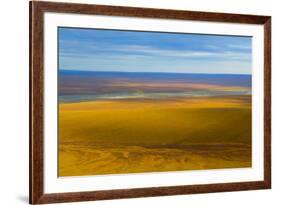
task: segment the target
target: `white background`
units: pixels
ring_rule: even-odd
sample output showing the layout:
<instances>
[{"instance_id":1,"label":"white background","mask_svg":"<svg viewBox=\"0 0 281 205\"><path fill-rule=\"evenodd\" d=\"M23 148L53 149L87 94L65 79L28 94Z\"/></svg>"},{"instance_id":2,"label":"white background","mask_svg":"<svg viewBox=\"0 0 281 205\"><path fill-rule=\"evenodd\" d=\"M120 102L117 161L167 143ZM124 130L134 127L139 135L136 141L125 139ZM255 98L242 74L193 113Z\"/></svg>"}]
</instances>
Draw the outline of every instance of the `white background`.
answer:
<instances>
[{"instance_id":1,"label":"white background","mask_svg":"<svg viewBox=\"0 0 281 205\"><path fill-rule=\"evenodd\" d=\"M1 60L0 91L1 95L0 106L0 120L1 151L0 158L1 162L0 181L0 204L16 205L19 204L27 204L28 194L28 81L28 1L24 0L15 0L13 1L1 1L1 16L0 20L1 24L0 36ZM261 0L257 1L249 0L167 0L144 0L140 1L120 0L79 0L79 2L84 2L102 4L148 7L193 10L254 14L272 15L273 19L273 56L272 60L273 70L273 121L272 125L273 143L273 189L269 190L225 193L162 197L135 199L131 199L95 202L96 205L104 205L155 204L159 203L164 204L192 204L196 205L206 204L215 205L226 204L233 205L249 203L257 205L262 204L280 204L281 200L281 165L280 161L281 151L279 147L281 143L280 119L278 118L281 114L281 94L280 90L281 86L281 63L280 59L281 53L281 6L278 0ZM84 204L91 204L94 202L89 202Z\"/></svg>"}]
</instances>

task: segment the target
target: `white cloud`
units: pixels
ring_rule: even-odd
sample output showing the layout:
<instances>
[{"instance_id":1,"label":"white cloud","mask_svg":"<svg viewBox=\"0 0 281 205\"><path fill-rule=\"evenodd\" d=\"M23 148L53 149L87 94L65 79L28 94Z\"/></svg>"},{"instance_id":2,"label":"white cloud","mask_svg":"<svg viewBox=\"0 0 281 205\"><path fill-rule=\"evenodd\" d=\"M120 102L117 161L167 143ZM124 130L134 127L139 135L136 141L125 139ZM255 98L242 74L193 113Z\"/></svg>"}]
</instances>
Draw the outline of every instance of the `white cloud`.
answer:
<instances>
[{"instance_id":1,"label":"white cloud","mask_svg":"<svg viewBox=\"0 0 281 205\"><path fill-rule=\"evenodd\" d=\"M241 45L237 44L231 44L227 45L227 47L237 49L246 50L250 50L251 49L251 45L243 45L239 44Z\"/></svg>"},{"instance_id":2,"label":"white cloud","mask_svg":"<svg viewBox=\"0 0 281 205\"><path fill-rule=\"evenodd\" d=\"M62 43L72 43L69 45L75 45L75 47L71 49L69 48L65 49L61 48L61 55L64 56L80 57L82 58L87 57L91 57L105 55L104 52L108 52L107 56L112 54L112 56L116 55L118 58L123 55L128 56L138 57L138 58L151 56L164 57L187 58L196 58L194 59L202 58L206 58L211 59L209 58L219 59L242 60L242 61L246 60L250 61L251 55L250 53L241 52L237 51L225 51L221 52L215 51L210 51L182 50L166 49L149 46L141 45L125 45L121 46L117 45L97 45L97 44L82 42L84 43L66 42ZM246 46L236 45L227 45L230 47L242 48L246 49ZM81 52L81 48L85 48L89 52L85 53ZM74 48L78 46L78 50Z\"/></svg>"}]
</instances>

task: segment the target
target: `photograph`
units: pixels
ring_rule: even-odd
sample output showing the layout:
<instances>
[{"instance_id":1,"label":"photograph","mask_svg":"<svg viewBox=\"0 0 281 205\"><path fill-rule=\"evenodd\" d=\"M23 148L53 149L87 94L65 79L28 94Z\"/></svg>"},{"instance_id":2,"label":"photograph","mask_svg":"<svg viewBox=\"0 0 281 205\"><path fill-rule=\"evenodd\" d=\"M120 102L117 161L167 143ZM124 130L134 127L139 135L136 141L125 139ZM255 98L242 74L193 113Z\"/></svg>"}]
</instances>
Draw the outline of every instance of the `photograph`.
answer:
<instances>
[{"instance_id":1,"label":"photograph","mask_svg":"<svg viewBox=\"0 0 281 205\"><path fill-rule=\"evenodd\" d=\"M162 196L271 189L271 15L220 12L214 8L212 12L205 11L179 10L168 8L156 8L38 1L33 1L29 3L30 12L29 19L29 56L29 110L29 203L36 204L89 201Z\"/></svg>"},{"instance_id":2,"label":"photograph","mask_svg":"<svg viewBox=\"0 0 281 205\"><path fill-rule=\"evenodd\" d=\"M71 27L57 27L58 59L58 177L144 173L153 172L167 172L238 168L252 168L252 36L247 36L147 31L103 29Z\"/></svg>"}]
</instances>

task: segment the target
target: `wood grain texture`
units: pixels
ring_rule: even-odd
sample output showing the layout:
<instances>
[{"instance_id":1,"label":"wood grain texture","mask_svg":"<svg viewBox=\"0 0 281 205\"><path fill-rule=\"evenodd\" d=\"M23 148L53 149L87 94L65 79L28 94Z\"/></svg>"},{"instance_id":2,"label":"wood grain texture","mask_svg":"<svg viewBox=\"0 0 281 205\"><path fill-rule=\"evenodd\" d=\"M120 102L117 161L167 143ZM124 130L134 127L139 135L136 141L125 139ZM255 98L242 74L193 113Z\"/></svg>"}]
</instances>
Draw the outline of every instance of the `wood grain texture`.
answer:
<instances>
[{"instance_id":1,"label":"wood grain texture","mask_svg":"<svg viewBox=\"0 0 281 205\"><path fill-rule=\"evenodd\" d=\"M206 12L189 11L181 10L173 10L149 8L126 7L118 6L95 5L89 4L67 3L48 2L34 2L42 11L47 12L67 13L90 14L113 16L141 17L146 18L172 19L189 20L203 21L220 22L237 23L254 24L263 24L268 20L268 16L247 15L222 13Z\"/></svg>"},{"instance_id":2,"label":"wood grain texture","mask_svg":"<svg viewBox=\"0 0 281 205\"><path fill-rule=\"evenodd\" d=\"M162 196L186 194L208 193L215 192L234 191L251 190L271 188L271 18L267 16L244 15L203 12L169 10L111 6L79 4L32 1L30 4L30 81L30 164L30 203L35 204L82 201L114 199L142 197ZM43 168L43 137L43 91L44 93L43 81L44 77L43 72L43 27L44 21L43 16L44 12L90 14L114 16L120 16L150 18L190 20L216 22L255 24L264 25L264 122L264 180L253 182L229 183L196 185L160 187L98 191L66 193L45 194L43 188L44 184L43 175L44 177Z\"/></svg>"},{"instance_id":3,"label":"wood grain texture","mask_svg":"<svg viewBox=\"0 0 281 205\"><path fill-rule=\"evenodd\" d=\"M30 147L30 194L30 203L37 203L43 195L43 141L43 75L43 11L39 8L40 6L39 4L30 2L30 16L31 14L30 31L31 35L30 40L30 55L31 59L30 66Z\"/></svg>"},{"instance_id":4,"label":"wood grain texture","mask_svg":"<svg viewBox=\"0 0 281 205\"><path fill-rule=\"evenodd\" d=\"M266 186L266 188L271 188L271 18L268 18L268 19L264 25L264 179Z\"/></svg>"},{"instance_id":5,"label":"wood grain texture","mask_svg":"<svg viewBox=\"0 0 281 205\"><path fill-rule=\"evenodd\" d=\"M235 191L256 190L265 188L265 184L262 180L258 182L229 183L216 184L202 185L175 186L165 187L160 187L144 188L132 189L110 190L102 191L84 192L80 192L57 194L46 194L37 201L38 204L50 203L69 202L87 201L98 200L105 200L116 199L129 198L152 197L160 196L179 195L192 194L207 193L218 192Z\"/></svg>"}]
</instances>

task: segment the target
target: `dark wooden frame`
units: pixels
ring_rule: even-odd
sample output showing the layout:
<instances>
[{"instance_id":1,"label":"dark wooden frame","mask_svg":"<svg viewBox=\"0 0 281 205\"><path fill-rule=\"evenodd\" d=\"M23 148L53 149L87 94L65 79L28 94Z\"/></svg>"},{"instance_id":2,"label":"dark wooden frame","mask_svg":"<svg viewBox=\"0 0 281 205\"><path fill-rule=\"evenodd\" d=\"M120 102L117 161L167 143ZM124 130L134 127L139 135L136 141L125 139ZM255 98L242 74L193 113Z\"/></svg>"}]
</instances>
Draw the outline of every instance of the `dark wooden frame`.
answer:
<instances>
[{"instance_id":1,"label":"dark wooden frame","mask_svg":"<svg viewBox=\"0 0 281 205\"><path fill-rule=\"evenodd\" d=\"M246 15L188 11L140 8L112 6L65 3L43 2L33 1L30 4L30 177L30 203L35 204L65 202L69 202L112 199L160 196L172 195L206 193L232 191L267 189L271 189L271 16L266 16ZM43 83L44 78L43 69L43 26L44 22L43 15L46 12L88 14L150 18L169 19L191 20L213 22L221 22L251 24L259 24L264 26L264 180L247 182L194 185L160 187L128 189L66 193L45 194L43 188L44 181L43 178L43 128L43 105L43 94L44 90Z\"/></svg>"}]
</instances>

